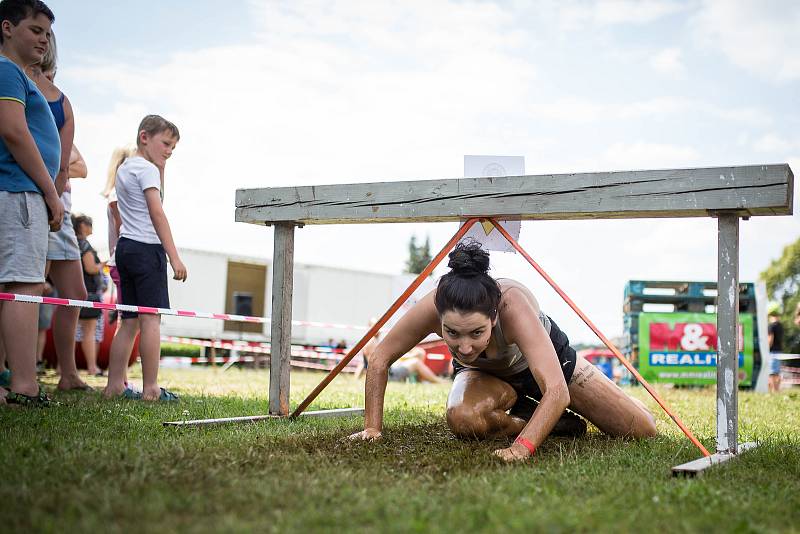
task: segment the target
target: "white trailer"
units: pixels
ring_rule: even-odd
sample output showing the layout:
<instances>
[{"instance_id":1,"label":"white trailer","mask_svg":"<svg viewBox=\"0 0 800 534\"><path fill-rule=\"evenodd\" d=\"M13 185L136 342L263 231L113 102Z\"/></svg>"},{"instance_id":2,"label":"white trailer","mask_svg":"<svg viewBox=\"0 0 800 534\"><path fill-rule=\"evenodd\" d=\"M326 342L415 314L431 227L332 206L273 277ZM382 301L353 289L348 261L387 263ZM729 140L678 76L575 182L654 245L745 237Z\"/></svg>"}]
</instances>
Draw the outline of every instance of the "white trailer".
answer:
<instances>
[{"instance_id":1,"label":"white trailer","mask_svg":"<svg viewBox=\"0 0 800 534\"><path fill-rule=\"evenodd\" d=\"M169 281L170 305L174 308L196 311L231 313L260 316L271 316L271 282L272 264L270 259L191 249L180 249L181 257L190 271L187 282ZM410 281L412 275L395 275L314 265L296 264L294 272L293 320L366 326L370 318L383 313ZM270 324L240 323L218 320L163 316L162 335L210 339L242 339L263 341L269 338ZM336 343L344 340L348 346L354 344L367 330L295 325L292 329L292 342L299 344L327 344L331 339ZM433 286L427 283L427 291Z\"/></svg>"}]
</instances>

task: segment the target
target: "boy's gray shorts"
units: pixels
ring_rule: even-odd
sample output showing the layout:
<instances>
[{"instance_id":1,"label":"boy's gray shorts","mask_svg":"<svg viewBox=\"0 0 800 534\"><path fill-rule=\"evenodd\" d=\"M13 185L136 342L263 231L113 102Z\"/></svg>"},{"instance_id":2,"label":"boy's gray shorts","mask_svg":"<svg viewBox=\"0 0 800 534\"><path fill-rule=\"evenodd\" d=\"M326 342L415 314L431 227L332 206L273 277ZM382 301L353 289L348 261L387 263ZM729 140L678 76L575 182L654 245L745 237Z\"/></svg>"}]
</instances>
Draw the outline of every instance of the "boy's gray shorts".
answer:
<instances>
[{"instance_id":1,"label":"boy's gray shorts","mask_svg":"<svg viewBox=\"0 0 800 534\"><path fill-rule=\"evenodd\" d=\"M72 223L70 212L65 210L61 227L58 232L49 232L48 246L46 260L80 260L81 258L77 238Z\"/></svg>"},{"instance_id":2,"label":"boy's gray shorts","mask_svg":"<svg viewBox=\"0 0 800 534\"><path fill-rule=\"evenodd\" d=\"M0 284L11 283L43 283L44 278L49 228L46 204L41 194L30 192L13 193L15 192L0 191Z\"/></svg>"}]
</instances>

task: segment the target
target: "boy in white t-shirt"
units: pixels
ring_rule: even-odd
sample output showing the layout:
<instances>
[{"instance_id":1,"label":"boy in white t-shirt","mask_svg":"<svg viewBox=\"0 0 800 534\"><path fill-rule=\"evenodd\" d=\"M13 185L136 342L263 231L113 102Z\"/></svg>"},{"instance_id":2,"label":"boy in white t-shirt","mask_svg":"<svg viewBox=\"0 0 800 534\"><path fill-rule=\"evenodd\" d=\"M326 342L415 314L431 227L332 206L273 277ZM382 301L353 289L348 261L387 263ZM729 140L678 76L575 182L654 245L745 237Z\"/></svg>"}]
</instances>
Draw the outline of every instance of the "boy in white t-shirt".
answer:
<instances>
[{"instance_id":1,"label":"boy in white t-shirt","mask_svg":"<svg viewBox=\"0 0 800 534\"><path fill-rule=\"evenodd\" d=\"M177 126L157 115L148 115L142 121L138 130L136 153L122 164L117 171L116 184L117 204L122 223L115 253L115 259L120 279L123 304L169 309L166 262L168 256L176 280L186 281L187 271L178 254L162 204L163 177L165 165L180 137ZM122 312L122 323L115 335L110 352L108 383L104 391L106 397L123 396L134 399L171 401L179 399L174 393L159 387L157 379L160 355L160 315ZM125 376L128 358L133 348L138 327L141 332L139 350L142 364L143 388L141 392L125 386Z\"/></svg>"}]
</instances>

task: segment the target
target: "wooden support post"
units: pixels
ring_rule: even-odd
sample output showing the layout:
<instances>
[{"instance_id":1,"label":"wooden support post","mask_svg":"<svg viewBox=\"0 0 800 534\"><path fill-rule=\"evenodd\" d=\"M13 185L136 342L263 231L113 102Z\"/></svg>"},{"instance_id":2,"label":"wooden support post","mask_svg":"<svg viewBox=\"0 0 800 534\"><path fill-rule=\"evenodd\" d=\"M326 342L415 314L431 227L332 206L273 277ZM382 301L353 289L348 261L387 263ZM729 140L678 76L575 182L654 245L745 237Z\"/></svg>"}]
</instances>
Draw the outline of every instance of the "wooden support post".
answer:
<instances>
[{"instance_id":1,"label":"wooden support post","mask_svg":"<svg viewBox=\"0 0 800 534\"><path fill-rule=\"evenodd\" d=\"M717 331L718 344L717 359L717 452L736 455L737 451L738 427L738 367L739 263L739 217L735 214L721 214L718 219L718 286Z\"/></svg>"},{"instance_id":2,"label":"wooden support post","mask_svg":"<svg viewBox=\"0 0 800 534\"><path fill-rule=\"evenodd\" d=\"M272 283L271 353L270 363L269 410L270 415L286 416L289 412L290 375L291 334L293 279L294 233L295 224L282 222L275 225Z\"/></svg>"}]
</instances>

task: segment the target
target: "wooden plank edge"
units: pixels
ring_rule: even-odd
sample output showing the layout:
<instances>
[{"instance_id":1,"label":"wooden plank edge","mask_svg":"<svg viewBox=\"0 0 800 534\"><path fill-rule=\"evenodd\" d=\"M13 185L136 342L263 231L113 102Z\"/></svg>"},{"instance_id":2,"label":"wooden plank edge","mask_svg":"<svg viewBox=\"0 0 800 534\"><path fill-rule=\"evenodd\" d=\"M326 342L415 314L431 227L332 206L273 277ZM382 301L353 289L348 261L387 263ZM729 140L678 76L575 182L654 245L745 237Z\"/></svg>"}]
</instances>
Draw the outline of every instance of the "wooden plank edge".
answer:
<instances>
[{"instance_id":1,"label":"wooden plank edge","mask_svg":"<svg viewBox=\"0 0 800 534\"><path fill-rule=\"evenodd\" d=\"M672 468L672 473L673 477L682 476L693 477L702 475L705 470L709 468L723 463L735 458L745 452L758 446L757 442L742 443L738 447L738 454L722 453L718 453L679 465Z\"/></svg>"},{"instance_id":2,"label":"wooden plank edge","mask_svg":"<svg viewBox=\"0 0 800 534\"><path fill-rule=\"evenodd\" d=\"M475 217L489 217L504 220L538 221L547 220L583 220L661 218L680 218L713 217L719 211L736 213L741 217L782 216L794 214L790 205L751 207L746 208L738 207L726 208L722 210L709 210L705 208L643 211L616 211L570 212L490 213L481 213L469 211L447 214L445 209L438 215L390 215L377 217L373 215L352 215L330 216L297 211L290 216L278 215L273 212L285 210L266 206L243 208L235 208L235 222L267 226L282 223L291 223L299 226L312 225L357 224L459 222Z\"/></svg>"},{"instance_id":3,"label":"wooden plank edge","mask_svg":"<svg viewBox=\"0 0 800 534\"><path fill-rule=\"evenodd\" d=\"M176 421L167 421L161 424L166 427L189 427L206 426L237 423L250 423L275 419L288 419L288 416L268 415L258 415L254 416L247 416L224 418L205 419ZM340 409L321 410L305 412L300 417L315 417L322 418L356 416L364 416L364 408L338 408Z\"/></svg>"}]
</instances>

